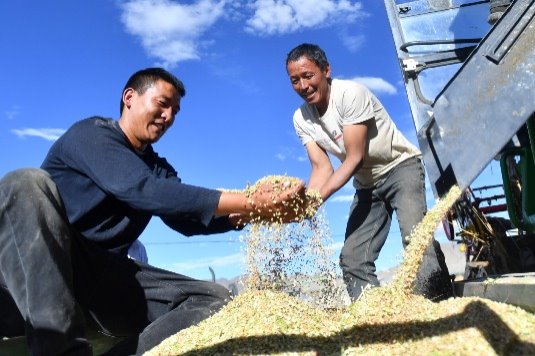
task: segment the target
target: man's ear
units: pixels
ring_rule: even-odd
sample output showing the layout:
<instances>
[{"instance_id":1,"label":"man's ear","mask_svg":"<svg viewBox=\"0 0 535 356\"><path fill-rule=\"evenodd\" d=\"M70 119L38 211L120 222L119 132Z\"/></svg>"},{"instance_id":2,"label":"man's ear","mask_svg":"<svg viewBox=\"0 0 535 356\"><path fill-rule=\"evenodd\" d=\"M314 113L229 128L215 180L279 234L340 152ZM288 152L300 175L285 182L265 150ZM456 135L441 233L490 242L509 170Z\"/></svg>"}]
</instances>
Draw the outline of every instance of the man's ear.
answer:
<instances>
[{"instance_id":1,"label":"man's ear","mask_svg":"<svg viewBox=\"0 0 535 356\"><path fill-rule=\"evenodd\" d=\"M131 104L132 98L135 92L135 90L131 88L128 88L124 90L122 98L123 102L125 107L130 108L131 106Z\"/></svg>"},{"instance_id":2,"label":"man's ear","mask_svg":"<svg viewBox=\"0 0 535 356\"><path fill-rule=\"evenodd\" d=\"M326 78L331 79L331 71L330 66L328 63L325 68L325 74Z\"/></svg>"}]
</instances>

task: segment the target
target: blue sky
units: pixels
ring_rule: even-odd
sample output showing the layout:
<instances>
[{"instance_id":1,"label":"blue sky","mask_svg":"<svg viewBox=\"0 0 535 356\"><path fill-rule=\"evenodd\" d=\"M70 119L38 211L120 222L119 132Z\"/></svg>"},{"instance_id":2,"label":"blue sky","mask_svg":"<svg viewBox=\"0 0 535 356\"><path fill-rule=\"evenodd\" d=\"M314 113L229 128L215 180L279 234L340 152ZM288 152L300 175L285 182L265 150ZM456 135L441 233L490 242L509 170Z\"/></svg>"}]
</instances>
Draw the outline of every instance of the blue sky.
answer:
<instances>
[{"instance_id":1,"label":"blue sky","mask_svg":"<svg viewBox=\"0 0 535 356\"><path fill-rule=\"evenodd\" d=\"M55 139L74 122L93 115L117 118L122 87L133 71L150 66L164 66L184 81L187 93L173 127L154 148L173 164L184 182L212 188L240 188L266 175L285 174L307 180L310 170L306 153L294 133L291 118L301 100L293 91L285 72L284 61L289 50L303 42L317 43L326 51L335 77L359 81L367 85L381 100L398 126L413 143L417 142L383 1L313 0L258 0L252 1L198 0L188 1L150 0L36 1L0 1L0 59L2 90L0 98L0 140L3 144L0 162L0 176L20 167L38 167ZM198 278L210 278L208 266L212 266L218 277L231 278L243 272L241 244L237 233L186 238L167 228L155 218L141 237L152 264ZM341 245L353 189L350 184L332 197L325 207L337 251ZM399 263L401 246L398 227L395 223L378 263L379 271Z\"/></svg>"}]
</instances>

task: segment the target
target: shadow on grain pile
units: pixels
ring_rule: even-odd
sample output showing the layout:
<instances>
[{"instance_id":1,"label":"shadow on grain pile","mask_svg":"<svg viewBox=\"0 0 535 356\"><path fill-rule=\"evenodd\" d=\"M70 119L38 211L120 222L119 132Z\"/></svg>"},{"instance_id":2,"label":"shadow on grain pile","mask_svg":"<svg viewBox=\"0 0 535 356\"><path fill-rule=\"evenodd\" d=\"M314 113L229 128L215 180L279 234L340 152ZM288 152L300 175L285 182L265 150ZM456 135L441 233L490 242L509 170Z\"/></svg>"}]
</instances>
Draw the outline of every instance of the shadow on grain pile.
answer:
<instances>
[{"instance_id":1,"label":"shadow on grain pile","mask_svg":"<svg viewBox=\"0 0 535 356\"><path fill-rule=\"evenodd\" d=\"M411 292L421 257L436 228L447 211L460 194L459 189L455 187L433 207L411 235L411 243L405 253L405 257L391 285L365 291L360 299L345 308L328 310L317 308L284 293L266 290L259 291L251 290L235 298L219 312L195 326L181 331L147 353L147 355L214 355L271 354L334 355L377 354L392 355L421 354L459 355L535 355L535 316L517 307L478 298L452 298L439 303L434 303Z\"/></svg>"}]
</instances>

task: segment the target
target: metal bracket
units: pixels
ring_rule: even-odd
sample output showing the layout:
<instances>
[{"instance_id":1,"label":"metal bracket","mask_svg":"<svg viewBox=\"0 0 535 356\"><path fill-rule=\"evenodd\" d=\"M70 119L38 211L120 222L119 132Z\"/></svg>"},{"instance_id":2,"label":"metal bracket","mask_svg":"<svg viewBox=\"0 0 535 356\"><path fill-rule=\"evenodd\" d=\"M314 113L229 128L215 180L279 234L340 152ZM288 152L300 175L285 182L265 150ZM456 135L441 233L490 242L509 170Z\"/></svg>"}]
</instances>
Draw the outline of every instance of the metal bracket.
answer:
<instances>
[{"instance_id":1,"label":"metal bracket","mask_svg":"<svg viewBox=\"0 0 535 356\"><path fill-rule=\"evenodd\" d=\"M485 56L498 65L509 51L516 41L517 41L521 34L525 32L526 28L530 23L535 15L535 7L532 6L534 2L533 0L529 3L519 3L517 6L522 10L515 13L513 18L505 18L504 21L508 21L512 23L506 30L500 32L500 36L498 36L490 46L491 50Z\"/></svg>"},{"instance_id":2,"label":"metal bracket","mask_svg":"<svg viewBox=\"0 0 535 356\"><path fill-rule=\"evenodd\" d=\"M409 58L407 59L402 60L402 67L404 72L408 74L416 74L424 69L426 65L422 62L417 61L413 58Z\"/></svg>"}]
</instances>

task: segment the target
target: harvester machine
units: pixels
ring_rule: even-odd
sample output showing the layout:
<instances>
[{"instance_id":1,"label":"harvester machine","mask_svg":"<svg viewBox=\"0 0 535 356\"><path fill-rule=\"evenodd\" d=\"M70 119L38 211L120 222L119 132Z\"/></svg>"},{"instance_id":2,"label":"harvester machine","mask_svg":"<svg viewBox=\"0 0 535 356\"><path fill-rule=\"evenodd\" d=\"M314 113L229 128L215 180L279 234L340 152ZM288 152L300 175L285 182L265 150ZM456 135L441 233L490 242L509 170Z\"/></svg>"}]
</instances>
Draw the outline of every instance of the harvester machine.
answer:
<instances>
[{"instance_id":1,"label":"harvester machine","mask_svg":"<svg viewBox=\"0 0 535 356\"><path fill-rule=\"evenodd\" d=\"M464 194L453 206L443 223L446 236L465 250L466 264L464 275L457 278L454 284L457 296L479 296L520 306L535 312L535 14L535 0L506 1L502 0L480 1L470 0L384 0L387 13L413 119L428 176L435 198L443 196L456 184ZM498 165L500 179L482 186L471 187L492 163ZM504 11L495 23L489 16L493 5L500 5Z\"/></svg>"}]
</instances>

